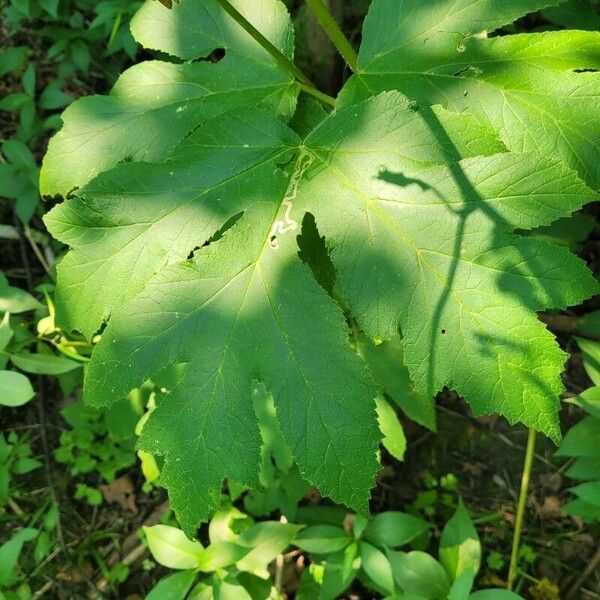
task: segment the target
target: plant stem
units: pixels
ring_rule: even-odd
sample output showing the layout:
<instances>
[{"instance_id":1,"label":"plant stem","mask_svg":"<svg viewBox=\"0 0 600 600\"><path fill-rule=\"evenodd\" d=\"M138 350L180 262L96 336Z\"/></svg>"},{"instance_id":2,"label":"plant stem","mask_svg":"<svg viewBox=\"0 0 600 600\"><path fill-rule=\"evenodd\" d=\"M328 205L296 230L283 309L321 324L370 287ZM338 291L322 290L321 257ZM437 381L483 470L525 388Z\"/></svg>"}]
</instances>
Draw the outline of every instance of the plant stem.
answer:
<instances>
[{"instance_id":1,"label":"plant stem","mask_svg":"<svg viewBox=\"0 0 600 600\"><path fill-rule=\"evenodd\" d=\"M312 95L321 101L332 106L335 106L335 99L320 91L316 87L306 75L259 31L227 0L217 0L218 3L236 22L242 28L271 55L276 62L293 76L299 84L302 90Z\"/></svg>"},{"instance_id":2,"label":"plant stem","mask_svg":"<svg viewBox=\"0 0 600 600\"><path fill-rule=\"evenodd\" d=\"M306 2L325 31L333 44L353 72L357 72L358 55L334 18L322 0L306 0Z\"/></svg>"},{"instance_id":3,"label":"plant stem","mask_svg":"<svg viewBox=\"0 0 600 600\"><path fill-rule=\"evenodd\" d=\"M536 439L536 429L530 428L528 433L528 437L520 490L514 528L513 539L510 563L507 582L507 589L512 591L518 571L518 558L522 528L530 479L535 451Z\"/></svg>"},{"instance_id":4,"label":"plant stem","mask_svg":"<svg viewBox=\"0 0 600 600\"><path fill-rule=\"evenodd\" d=\"M300 82L299 83L300 89L305 92L311 95L323 103L334 108L335 104L335 99L329 95L322 92L313 86L308 86Z\"/></svg>"}]
</instances>

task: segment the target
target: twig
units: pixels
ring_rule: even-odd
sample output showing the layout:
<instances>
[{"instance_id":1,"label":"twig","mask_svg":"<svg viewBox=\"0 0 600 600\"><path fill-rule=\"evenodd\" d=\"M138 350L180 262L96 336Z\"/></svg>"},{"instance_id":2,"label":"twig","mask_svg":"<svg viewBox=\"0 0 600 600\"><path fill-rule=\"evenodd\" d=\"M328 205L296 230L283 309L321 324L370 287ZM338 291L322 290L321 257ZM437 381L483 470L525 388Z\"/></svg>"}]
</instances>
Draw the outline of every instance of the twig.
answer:
<instances>
[{"instance_id":1,"label":"twig","mask_svg":"<svg viewBox=\"0 0 600 600\"><path fill-rule=\"evenodd\" d=\"M129 552L123 558L120 562L125 565L129 566L137 562L147 554L149 548L144 544L138 544ZM159 522L161 516L168 508L168 502L165 502L160 505L146 518L142 524L144 526L150 526ZM110 568L119 562L120 556L120 552L113 552L105 562ZM137 534L137 530L125 539L123 546L125 548L138 540ZM100 591L105 589L109 583L105 576L96 581L96 588Z\"/></svg>"},{"instance_id":2,"label":"twig","mask_svg":"<svg viewBox=\"0 0 600 600\"><path fill-rule=\"evenodd\" d=\"M285 558L283 554L278 554L275 560L275 570L274 583L278 596L281 596L283 587L283 576L284 570Z\"/></svg>"},{"instance_id":3,"label":"twig","mask_svg":"<svg viewBox=\"0 0 600 600\"><path fill-rule=\"evenodd\" d=\"M33 294L33 282L27 249L24 242L23 238L24 236L22 227L18 220L14 215L13 220L15 228L19 233L19 244L21 256L24 268L28 291Z\"/></svg>"},{"instance_id":4,"label":"twig","mask_svg":"<svg viewBox=\"0 0 600 600\"><path fill-rule=\"evenodd\" d=\"M16 515L20 517L24 516L24 512L13 499L9 497L7 500L7 504Z\"/></svg>"},{"instance_id":5,"label":"twig","mask_svg":"<svg viewBox=\"0 0 600 600\"><path fill-rule=\"evenodd\" d=\"M49 563L60 553L62 552L62 548L55 548L41 563L37 565L33 571L28 575L26 580L29 581L34 577Z\"/></svg>"},{"instance_id":6,"label":"twig","mask_svg":"<svg viewBox=\"0 0 600 600\"><path fill-rule=\"evenodd\" d=\"M143 558L148 552L148 548L145 544L141 544L135 548L122 559L121 564L129 566L137 562ZM95 586L97 591L101 592L106 589L108 585L108 581L106 577L103 577L97 581Z\"/></svg>"},{"instance_id":7,"label":"twig","mask_svg":"<svg viewBox=\"0 0 600 600\"><path fill-rule=\"evenodd\" d=\"M276 556L275 562L275 567L274 584L278 595L281 596L283 588L283 580L285 561L285 556L281 553ZM282 515L280 518L280 522L284 524L288 522L285 516Z\"/></svg>"},{"instance_id":8,"label":"twig","mask_svg":"<svg viewBox=\"0 0 600 600\"><path fill-rule=\"evenodd\" d=\"M139 544L139 538L137 534L138 528L125 539L121 547L121 553L117 550L110 553L106 559L106 563L111 567L118 563L123 552L129 552ZM145 518L141 525L142 526L151 526L159 523L162 516L168 509L168 502L163 502L152 511L149 516ZM108 555L108 549L106 553Z\"/></svg>"},{"instance_id":9,"label":"twig","mask_svg":"<svg viewBox=\"0 0 600 600\"><path fill-rule=\"evenodd\" d=\"M501 432L492 431L484 424L476 418L459 412L439 404L435 407L441 412L443 412L453 417L458 418L471 424L479 429L486 429L486 433L493 438L498 440L516 451L523 452L526 448L517 444ZM555 465L539 453L535 453L534 456L538 461L555 470Z\"/></svg>"},{"instance_id":10,"label":"twig","mask_svg":"<svg viewBox=\"0 0 600 600\"><path fill-rule=\"evenodd\" d=\"M51 270L45 258L38 247L31 234L31 231L28 225L24 225L23 230L24 234L32 249L36 257L46 273L50 276L51 274Z\"/></svg>"},{"instance_id":11,"label":"twig","mask_svg":"<svg viewBox=\"0 0 600 600\"><path fill-rule=\"evenodd\" d=\"M564 600L572 600L581 589L583 585L587 579L600 565L600 545L596 552L579 578L575 582L571 587L564 597Z\"/></svg>"},{"instance_id":12,"label":"twig","mask_svg":"<svg viewBox=\"0 0 600 600\"><path fill-rule=\"evenodd\" d=\"M34 598L34 599L43 597L47 591L48 592L54 585L54 581L48 581L44 586L35 592L32 597Z\"/></svg>"}]
</instances>

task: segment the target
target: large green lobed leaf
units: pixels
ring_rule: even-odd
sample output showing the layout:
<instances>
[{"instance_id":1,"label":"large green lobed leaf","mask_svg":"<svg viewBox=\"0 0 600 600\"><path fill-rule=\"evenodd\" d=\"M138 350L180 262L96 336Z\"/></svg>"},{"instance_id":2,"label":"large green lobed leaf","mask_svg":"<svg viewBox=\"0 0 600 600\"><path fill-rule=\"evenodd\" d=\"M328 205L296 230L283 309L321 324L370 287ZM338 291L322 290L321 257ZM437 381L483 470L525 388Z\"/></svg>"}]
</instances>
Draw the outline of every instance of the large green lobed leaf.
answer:
<instances>
[{"instance_id":1,"label":"large green lobed leaf","mask_svg":"<svg viewBox=\"0 0 600 600\"><path fill-rule=\"evenodd\" d=\"M572 213L594 197L590 158L594 145L571 132L569 152L557 140L558 116L542 126L532 116L517 128L507 116L499 128L492 97L465 107L412 92L394 69L400 55L416 74L427 59L432 70L450 52L470 57L470 44L515 44L518 36L488 39L470 34L495 28L543 2L374 2L366 25L359 73L349 82L336 111L329 115L302 105L289 126L282 120L281 106L252 97L250 82L244 90L245 108L217 100L213 114L202 99L180 130L173 118L162 122L168 132L143 124L150 138L137 137L122 105L113 106L119 125L89 107L102 135L118 135L139 147L134 154L105 156L101 141L91 142L104 161L98 164L87 153L74 170L64 161L77 161L72 114L51 146L45 167L51 192L73 195L46 216L48 228L71 249L58 268L57 307L61 324L91 337L102 332L86 373L85 400L93 405L109 405L170 365L186 363L184 375L150 415L139 442L143 450L166 456L161 480L188 535L218 506L223 479L252 487L258 484L261 438L251 396L258 380L272 393L280 428L304 478L336 501L364 513L377 469L376 386L349 341L348 318L368 337L380 341L401 338L401 351L417 399L426 401L405 411L432 427L431 398L446 385L464 396L476 414L500 413L559 439L558 398L563 389L560 376L566 356L535 313L578 303L599 289L588 269L567 249L526 233ZM220 85L217 68L235 53L258 63L237 76L253 81L261 73L282 75L210 2L181 2L171 13L155 2L144 6L133 27L145 45L191 60L234 36L230 51L220 63L147 63L138 69L207 69L207 78ZM292 37L277 1L244 5L275 43L286 45ZM299 249L296 237L309 214L325 243L333 269L324 276L311 262L311 248ZM522 60L523 86L547 80L546 61L540 41L539 60ZM158 97L177 95L179 80L164 77ZM372 95L369 88L401 87L413 100L396 91ZM279 99L296 88L288 79L279 89ZM578 55L592 59L594 47L583 44ZM560 69L576 64L566 49ZM452 78L480 85L473 74ZM592 110L595 100L588 97L580 115ZM392 71L382 78L371 66ZM497 82L507 75L497 67ZM456 51L456 35L465 43ZM593 137L593 123L584 132Z\"/></svg>"}]
</instances>

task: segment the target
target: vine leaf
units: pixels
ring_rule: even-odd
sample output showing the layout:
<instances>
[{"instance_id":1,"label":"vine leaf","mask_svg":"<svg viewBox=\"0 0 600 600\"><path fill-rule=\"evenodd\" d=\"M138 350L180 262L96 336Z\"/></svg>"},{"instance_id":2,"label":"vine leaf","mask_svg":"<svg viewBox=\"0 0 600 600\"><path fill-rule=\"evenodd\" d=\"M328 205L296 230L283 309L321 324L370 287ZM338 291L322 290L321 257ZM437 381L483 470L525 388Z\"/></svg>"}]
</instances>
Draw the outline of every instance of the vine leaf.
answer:
<instances>
[{"instance_id":1,"label":"vine leaf","mask_svg":"<svg viewBox=\"0 0 600 600\"><path fill-rule=\"evenodd\" d=\"M600 47L600 32L584 31L560 31L491 37L488 33L528 13L559 2L555 0L493 0L478 2L467 0L438 0L431 2L416 0L374 0L364 24L358 73L349 80L341 94L340 104L351 103L386 90L399 90L415 100L428 104L441 104L452 110L470 112L478 118L492 124L509 150L536 152L541 156L555 156L577 171L593 189L600 189L600 121L597 117L600 98Z\"/></svg>"},{"instance_id":2,"label":"vine leaf","mask_svg":"<svg viewBox=\"0 0 600 600\"><path fill-rule=\"evenodd\" d=\"M162 478L187 534L218 505L222 479L256 486L260 460L260 437L250 393L258 380L273 394L280 427L304 478L335 500L364 513L377 466L376 390L351 346L343 313L299 257L296 237L308 212L325 239L335 271L334 295L370 338L390 339L400 329L405 363L418 390L429 397L446 385L464 395L477 414L498 412L559 438L557 414L564 354L536 315L537 310L574 304L596 291L597 285L585 265L565 248L513 232L544 225L581 207L592 195L575 173L558 160L529 153L507 153L485 126L479 127L471 116L414 105L396 91L335 111L302 139L269 111L250 110L225 113L192 132L162 164L124 164L100 176L50 213L46 221L52 233L73 248L59 267L60 311L65 321L91 335L106 318L109 322L93 353L86 376L85 400L94 405L110 404L170 364L188 363L183 377L169 394L159 399L144 428L140 444L144 451L166 455Z\"/></svg>"},{"instance_id":3,"label":"vine leaf","mask_svg":"<svg viewBox=\"0 0 600 600\"><path fill-rule=\"evenodd\" d=\"M131 22L135 39L146 47L166 53L188 62L149 61L140 63L123 73L108 96L88 96L73 103L62 115L64 126L51 140L40 174L40 187L43 195L65 195L90 181L94 176L124 161L159 161L165 158L186 135L201 123L221 113L238 107L264 105L273 109L286 119L293 114L298 89L292 78L240 27L221 9L215 0L182 0L169 9L158 2L146 2ZM279 0L265 0L258 3L236 0L236 7L289 58L293 57L294 40L293 29L287 10ZM209 59L212 52L221 48L226 55L216 63ZM63 168L66 160L70 168Z\"/></svg>"}]
</instances>

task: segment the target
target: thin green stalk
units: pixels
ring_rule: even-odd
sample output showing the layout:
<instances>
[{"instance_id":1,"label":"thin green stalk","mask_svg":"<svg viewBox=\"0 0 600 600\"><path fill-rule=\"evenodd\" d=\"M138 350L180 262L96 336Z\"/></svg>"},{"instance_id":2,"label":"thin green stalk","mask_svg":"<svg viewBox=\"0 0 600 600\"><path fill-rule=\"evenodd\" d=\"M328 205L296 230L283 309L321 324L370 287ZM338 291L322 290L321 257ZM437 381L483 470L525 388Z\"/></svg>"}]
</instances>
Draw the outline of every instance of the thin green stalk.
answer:
<instances>
[{"instance_id":1,"label":"thin green stalk","mask_svg":"<svg viewBox=\"0 0 600 600\"><path fill-rule=\"evenodd\" d=\"M323 103L328 105L335 108L335 98L324 93L319 90L313 86L308 86L300 82L299 85L301 90L311 95Z\"/></svg>"},{"instance_id":2,"label":"thin green stalk","mask_svg":"<svg viewBox=\"0 0 600 600\"><path fill-rule=\"evenodd\" d=\"M312 11L334 45L349 67L353 72L357 72L358 55L334 18L322 0L306 0L306 3Z\"/></svg>"},{"instance_id":3,"label":"thin green stalk","mask_svg":"<svg viewBox=\"0 0 600 600\"><path fill-rule=\"evenodd\" d=\"M335 105L335 99L320 91L316 87L306 75L259 31L253 25L227 0L217 0L220 6L255 40L270 54L277 63L291 74L300 85L301 89L322 101L332 106Z\"/></svg>"},{"instance_id":4,"label":"thin green stalk","mask_svg":"<svg viewBox=\"0 0 600 600\"><path fill-rule=\"evenodd\" d=\"M530 428L528 433L528 437L521 483L514 528L513 539L510 563L507 582L507 589L512 591L518 571L518 559L521 535L528 491L532 468L536 442L536 429Z\"/></svg>"}]
</instances>

